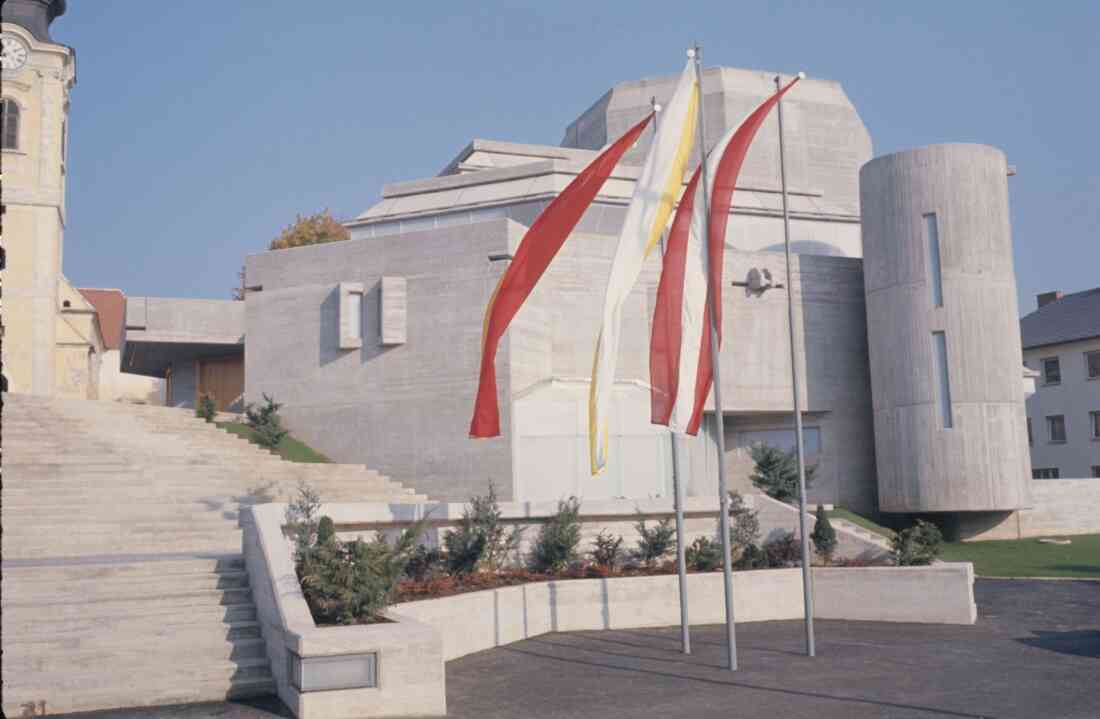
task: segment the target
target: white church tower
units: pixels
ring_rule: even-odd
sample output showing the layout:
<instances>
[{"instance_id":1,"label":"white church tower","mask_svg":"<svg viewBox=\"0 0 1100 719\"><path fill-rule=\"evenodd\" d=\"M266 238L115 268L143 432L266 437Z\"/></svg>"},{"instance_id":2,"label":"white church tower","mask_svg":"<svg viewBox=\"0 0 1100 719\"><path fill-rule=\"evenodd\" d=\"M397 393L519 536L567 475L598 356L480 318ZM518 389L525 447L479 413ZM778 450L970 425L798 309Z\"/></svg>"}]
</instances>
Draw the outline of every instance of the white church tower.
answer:
<instances>
[{"instance_id":1,"label":"white church tower","mask_svg":"<svg viewBox=\"0 0 1100 719\"><path fill-rule=\"evenodd\" d=\"M2 11L2 98L3 245L6 264L2 272L3 310L3 374L8 390L43 395L54 395L57 378L58 325L66 284L61 274L63 238L66 221L65 203L67 122L70 91L75 81L75 57L73 49L50 39L49 24L66 11L66 0L4 0Z\"/></svg>"}]
</instances>

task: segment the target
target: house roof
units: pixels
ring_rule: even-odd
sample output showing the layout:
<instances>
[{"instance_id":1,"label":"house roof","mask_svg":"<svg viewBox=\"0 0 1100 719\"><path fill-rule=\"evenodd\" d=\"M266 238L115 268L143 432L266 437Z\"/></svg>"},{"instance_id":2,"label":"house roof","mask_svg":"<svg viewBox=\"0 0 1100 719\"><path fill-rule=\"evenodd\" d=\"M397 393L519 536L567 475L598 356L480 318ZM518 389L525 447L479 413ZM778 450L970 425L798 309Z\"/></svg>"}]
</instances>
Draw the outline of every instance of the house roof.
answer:
<instances>
[{"instance_id":1,"label":"house roof","mask_svg":"<svg viewBox=\"0 0 1100 719\"><path fill-rule=\"evenodd\" d=\"M80 293L95 309L97 314L105 349L109 350L120 348L125 317L126 299L124 294L121 290L113 289L78 288Z\"/></svg>"},{"instance_id":2,"label":"house roof","mask_svg":"<svg viewBox=\"0 0 1100 719\"><path fill-rule=\"evenodd\" d=\"M1067 295L1042 307L1022 318L1020 323L1022 340L1024 349L1100 337L1100 287Z\"/></svg>"}]
</instances>

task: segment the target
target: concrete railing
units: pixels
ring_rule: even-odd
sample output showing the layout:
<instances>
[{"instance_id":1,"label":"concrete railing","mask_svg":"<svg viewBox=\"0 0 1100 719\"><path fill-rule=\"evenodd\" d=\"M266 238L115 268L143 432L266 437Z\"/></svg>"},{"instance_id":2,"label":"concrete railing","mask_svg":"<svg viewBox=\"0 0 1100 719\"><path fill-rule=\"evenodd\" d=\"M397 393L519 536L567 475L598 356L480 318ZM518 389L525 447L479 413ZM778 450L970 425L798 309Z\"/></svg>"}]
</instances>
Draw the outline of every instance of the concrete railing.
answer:
<instances>
[{"instance_id":1,"label":"concrete railing","mask_svg":"<svg viewBox=\"0 0 1100 719\"><path fill-rule=\"evenodd\" d=\"M670 626L679 622L677 577L673 575L624 578L563 580L535 583L399 604L387 612L390 623L318 628L313 622L295 574L290 544L283 531L285 504L268 504L249 507L242 521L246 564L279 696L297 717L336 719L385 716L441 716L446 713L444 661L549 632ZM948 563L925 567L814 568L815 616L825 619L971 624L976 620L971 564ZM741 571L734 575L735 613L738 622L800 619L804 615L800 569ZM369 527L385 530L422 516L427 505L333 504L321 507L321 513L333 519L339 534L360 533ZM693 625L724 622L722 577L718 572L688 575L689 610ZM611 506L592 501L590 509L600 509L603 520L634 521ZM462 505L441 505L431 521L445 524L458 516L445 514ZM527 506L528 517L539 517L540 508Z\"/></svg>"},{"instance_id":2,"label":"concrete railing","mask_svg":"<svg viewBox=\"0 0 1100 719\"><path fill-rule=\"evenodd\" d=\"M426 519L425 542L438 546L444 533L455 527L467 506L461 503L384 504L332 504L332 519L339 529L341 537L349 539L378 531L393 535L413 521ZM651 523L675 516L671 498L652 499L610 499L582 501L580 509L582 528L581 548L584 553L591 549L593 538L603 530L624 537L623 550L634 549L639 536L634 525L641 516ZM760 524L760 544L785 532L798 533L798 509L763 495L744 495L745 506L757 511ZM557 511L557 502L500 502L501 520L508 527L527 527L520 548L524 554L536 537L539 526ZM719 503L716 497L687 497L684 502L685 536L688 545L698 537L716 538ZM887 553L881 545L845 528L835 527L838 540L837 558L882 559ZM812 531L814 519L811 514L807 519L807 527Z\"/></svg>"}]
</instances>

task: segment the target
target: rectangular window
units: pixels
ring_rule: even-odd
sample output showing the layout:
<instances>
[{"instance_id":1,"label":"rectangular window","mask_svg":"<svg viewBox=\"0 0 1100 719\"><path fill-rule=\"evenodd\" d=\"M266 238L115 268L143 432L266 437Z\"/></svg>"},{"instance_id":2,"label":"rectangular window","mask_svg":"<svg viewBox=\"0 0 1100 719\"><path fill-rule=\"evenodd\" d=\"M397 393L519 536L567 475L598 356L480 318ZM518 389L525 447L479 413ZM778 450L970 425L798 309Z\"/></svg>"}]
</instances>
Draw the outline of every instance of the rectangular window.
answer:
<instances>
[{"instance_id":1,"label":"rectangular window","mask_svg":"<svg viewBox=\"0 0 1100 719\"><path fill-rule=\"evenodd\" d=\"M1042 360L1043 381L1045 385L1055 385L1060 384L1061 380L1060 365L1060 361L1058 357L1048 358Z\"/></svg>"},{"instance_id":2,"label":"rectangular window","mask_svg":"<svg viewBox=\"0 0 1100 719\"><path fill-rule=\"evenodd\" d=\"M1056 468L1037 468L1033 469L1032 474L1033 479L1039 480L1048 479L1059 479L1060 474L1059 469L1055 467Z\"/></svg>"},{"instance_id":3,"label":"rectangular window","mask_svg":"<svg viewBox=\"0 0 1100 719\"><path fill-rule=\"evenodd\" d=\"M1055 415L1046 417L1048 428L1048 438L1051 443L1066 443L1066 428L1064 415Z\"/></svg>"},{"instance_id":4,"label":"rectangular window","mask_svg":"<svg viewBox=\"0 0 1100 719\"><path fill-rule=\"evenodd\" d=\"M348 297L348 305L349 313L348 324L349 336L353 339L362 339L362 303L363 295L359 292L351 292Z\"/></svg>"},{"instance_id":5,"label":"rectangular window","mask_svg":"<svg viewBox=\"0 0 1100 719\"><path fill-rule=\"evenodd\" d=\"M1086 366L1086 375L1088 379L1096 379L1100 378L1100 351L1085 352Z\"/></svg>"},{"instance_id":6,"label":"rectangular window","mask_svg":"<svg viewBox=\"0 0 1100 719\"><path fill-rule=\"evenodd\" d=\"M1100 411L1092 411L1089 413L1091 433L1092 440L1100 440Z\"/></svg>"},{"instance_id":7,"label":"rectangular window","mask_svg":"<svg viewBox=\"0 0 1100 719\"><path fill-rule=\"evenodd\" d=\"M1092 478L1100 478L1100 465L1093 465L1091 469L1092 471Z\"/></svg>"},{"instance_id":8,"label":"rectangular window","mask_svg":"<svg viewBox=\"0 0 1100 719\"><path fill-rule=\"evenodd\" d=\"M791 429L778 429L774 430L751 430L739 432L738 446L747 447L760 443L776 447L787 452L794 451L796 444L795 430ZM821 430L817 427L803 427L803 434L804 453L807 465L812 465L817 462L821 451Z\"/></svg>"},{"instance_id":9,"label":"rectangular window","mask_svg":"<svg viewBox=\"0 0 1100 719\"><path fill-rule=\"evenodd\" d=\"M1032 422L1029 416L1026 421L1027 429L1028 444L1033 446L1033 437Z\"/></svg>"},{"instance_id":10,"label":"rectangular window","mask_svg":"<svg viewBox=\"0 0 1100 719\"><path fill-rule=\"evenodd\" d=\"M941 331L932 332L933 345L939 388L939 400L941 419L943 428L948 429L953 427L953 419L951 395L948 366L948 358L945 333Z\"/></svg>"},{"instance_id":11,"label":"rectangular window","mask_svg":"<svg viewBox=\"0 0 1100 719\"><path fill-rule=\"evenodd\" d=\"M927 237L930 277L933 305L937 307L943 307L942 268L937 218L935 213L924 214L925 228Z\"/></svg>"}]
</instances>

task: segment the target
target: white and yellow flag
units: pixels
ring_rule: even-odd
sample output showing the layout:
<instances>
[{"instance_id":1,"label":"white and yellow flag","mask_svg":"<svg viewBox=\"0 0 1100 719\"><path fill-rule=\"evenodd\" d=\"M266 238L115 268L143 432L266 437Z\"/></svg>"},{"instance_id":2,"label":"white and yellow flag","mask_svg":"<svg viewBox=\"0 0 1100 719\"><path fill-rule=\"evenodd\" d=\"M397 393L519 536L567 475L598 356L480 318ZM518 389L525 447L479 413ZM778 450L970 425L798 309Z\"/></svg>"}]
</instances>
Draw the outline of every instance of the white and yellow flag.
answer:
<instances>
[{"instance_id":1,"label":"white and yellow flag","mask_svg":"<svg viewBox=\"0 0 1100 719\"><path fill-rule=\"evenodd\" d=\"M699 96L694 61L690 56L670 101L663 111L647 157L638 179L626 215L608 280L602 324L596 347L589 401L589 439L592 475L598 474L606 465L608 449L608 414L618 355L622 308L640 273L645 259L657 244L666 226L681 189L684 173L694 144Z\"/></svg>"}]
</instances>

